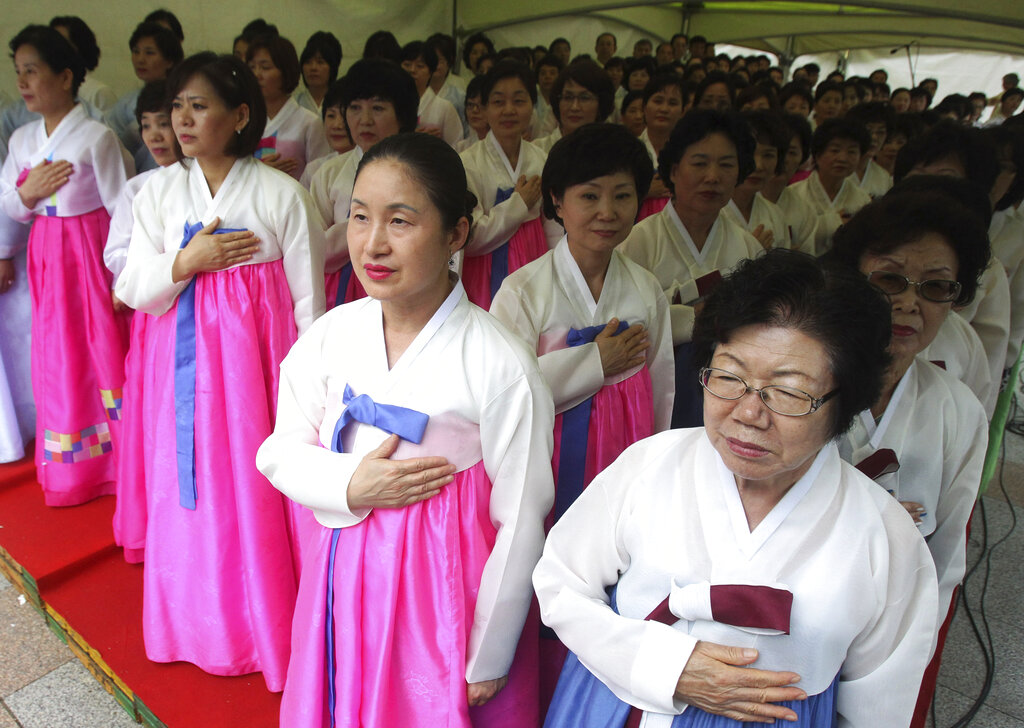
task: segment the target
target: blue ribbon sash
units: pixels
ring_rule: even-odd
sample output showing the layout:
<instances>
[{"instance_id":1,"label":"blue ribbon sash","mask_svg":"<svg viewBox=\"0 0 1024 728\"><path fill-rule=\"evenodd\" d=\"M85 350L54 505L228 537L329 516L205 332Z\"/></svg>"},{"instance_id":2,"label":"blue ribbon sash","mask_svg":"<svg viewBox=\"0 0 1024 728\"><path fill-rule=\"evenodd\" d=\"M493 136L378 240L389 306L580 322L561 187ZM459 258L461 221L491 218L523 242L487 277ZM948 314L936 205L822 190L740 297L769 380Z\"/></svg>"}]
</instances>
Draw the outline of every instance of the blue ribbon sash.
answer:
<instances>
[{"instance_id":1,"label":"blue ribbon sash","mask_svg":"<svg viewBox=\"0 0 1024 728\"><path fill-rule=\"evenodd\" d=\"M195 302L195 275L179 296L176 311L176 329L174 373L176 456L179 491L179 505L190 510L196 510L197 494L195 467L195 414L196 382L196 325ZM184 248L203 227L204 223L200 221L193 224L185 223L180 249ZM216 234L222 233L239 232L244 230L223 228L215 230Z\"/></svg>"},{"instance_id":2,"label":"blue ribbon sash","mask_svg":"<svg viewBox=\"0 0 1024 728\"><path fill-rule=\"evenodd\" d=\"M502 283L509 273L509 242L507 241L491 252L490 292L492 300L500 288ZM499 205L511 198L515 188L499 188L496 193L495 206Z\"/></svg>"},{"instance_id":3,"label":"blue ribbon sash","mask_svg":"<svg viewBox=\"0 0 1024 728\"><path fill-rule=\"evenodd\" d=\"M430 417L426 414L400 406L377 403L366 394L356 396L347 384L342 398L346 408L335 425L331 441L331 451L343 454L342 430L353 421L374 426L391 434L396 434L404 440L420 444ZM337 667L335 656L335 630L333 614L334 596L334 575L336 554L341 528L334 528L332 532L328 563L326 613L326 645L328 665L328 697L331 728L336 726L336 698L335 683Z\"/></svg>"}]
</instances>

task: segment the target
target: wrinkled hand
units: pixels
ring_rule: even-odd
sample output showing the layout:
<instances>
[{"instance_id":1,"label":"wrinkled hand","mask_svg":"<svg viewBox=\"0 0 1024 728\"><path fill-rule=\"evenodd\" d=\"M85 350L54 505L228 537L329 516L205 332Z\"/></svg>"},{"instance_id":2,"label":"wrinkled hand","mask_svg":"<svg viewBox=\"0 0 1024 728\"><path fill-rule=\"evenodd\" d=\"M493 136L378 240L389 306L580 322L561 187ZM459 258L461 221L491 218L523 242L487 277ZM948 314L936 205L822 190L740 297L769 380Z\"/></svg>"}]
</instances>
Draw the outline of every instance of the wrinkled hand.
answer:
<instances>
[{"instance_id":1,"label":"wrinkled hand","mask_svg":"<svg viewBox=\"0 0 1024 728\"><path fill-rule=\"evenodd\" d=\"M521 175L515 187L515 192L519 194L528 208L532 209L541 198L541 180L539 175L535 175L529 178L524 175Z\"/></svg>"},{"instance_id":2,"label":"wrinkled hand","mask_svg":"<svg viewBox=\"0 0 1024 728\"><path fill-rule=\"evenodd\" d=\"M390 460L398 446L399 436L391 435L379 446L365 455L354 472L348 486L347 494L349 509L354 510L369 508L401 508L434 496L445 486L452 482L456 467L442 457L425 457L402 460Z\"/></svg>"},{"instance_id":3,"label":"wrinkled hand","mask_svg":"<svg viewBox=\"0 0 1024 728\"><path fill-rule=\"evenodd\" d=\"M774 236L773 232L762 224L759 224L751 233L758 241L765 250L770 249L774 242Z\"/></svg>"},{"instance_id":4,"label":"wrinkled hand","mask_svg":"<svg viewBox=\"0 0 1024 728\"><path fill-rule=\"evenodd\" d=\"M663 198L670 197L671 193L659 175L655 174L652 180L650 188L647 195L647 199L658 198Z\"/></svg>"},{"instance_id":5,"label":"wrinkled hand","mask_svg":"<svg viewBox=\"0 0 1024 728\"><path fill-rule=\"evenodd\" d=\"M0 294L8 292L13 286L16 279L16 274L13 259L0 259Z\"/></svg>"},{"instance_id":6,"label":"wrinkled hand","mask_svg":"<svg viewBox=\"0 0 1024 728\"><path fill-rule=\"evenodd\" d=\"M131 307L117 297L115 293L111 290L111 298L114 312L119 314L132 311Z\"/></svg>"},{"instance_id":7,"label":"wrinkled hand","mask_svg":"<svg viewBox=\"0 0 1024 728\"><path fill-rule=\"evenodd\" d=\"M777 719L792 721L798 719L794 711L774 704L782 701L803 700L807 697L804 691L791 685L801 679L796 673L768 671L744 667L756 661L758 654L756 650L730 647L700 640L691 655L678 681L675 695L677 699L711 713L721 715L740 721L770 723Z\"/></svg>"},{"instance_id":8,"label":"wrinkled hand","mask_svg":"<svg viewBox=\"0 0 1024 728\"><path fill-rule=\"evenodd\" d=\"M467 684L467 697L469 706L483 706L508 684L508 675L497 679Z\"/></svg>"},{"instance_id":9,"label":"wrinkled hand","mask_svg":"<svg viewBox=\"0 0 1024 728\"><path fill-rule=\"evenodd\" d=\"M643 364L645 360L646 351L650 347L646 328L641 324L634 324L619 334L615 334L620 321L613 318L599 334L595 337L594 342L598 347L600 353L602 366L605 376L611 376Z\"/></svg>"},{"instance_id":10,"label":"wrinkled hand","mask_svg":"<svg viewBox=\"0 0 1024 728\"><path fill-rule=\"evenodd\" d=\"M260 242L253 231L244 231L214 234L221 221L219 217L199 231L177 255L172 268L172 281L177 282L185 280L197 273L219 271L244 262L252 258L259 249Z\"/></svg>"},{"instance_id":11,"label":"wrinkled hand","mask_svg":"<svg viewBox=\"0 0 1024 728\"><path fill-rule=\"evenodd\" d=\"M284 172L290 174L298 168L298 160L291 158L281 157L280 153L274 153L264 157L260 160L267 165Z\"/></svg>"},{"instance_id":12,"label":"wrinkled hand","mask_svg":"<svg viewBox=\"0 0 1024 728\"><path fill-rule=\"evenodd\" d=\"M44 161L31 169L26 178L17 190L26 208L34 208L40 200L50 196L68 182L69 178L74 171L72 164L64 159L54 162Z\"/></svg>"},{"instance_id":13,"label":"wrinkled hand","mask_svg":"<svg viewBox=\"0 0 1024 728\"><path fill-rule=\"evenodd\" d=\"M921 503L909 501L899 501L902 506L904 507L914 520L915 525L919 525L922 521L923 516L926 515L925 508Z\"/></svg>"}]
</instances>

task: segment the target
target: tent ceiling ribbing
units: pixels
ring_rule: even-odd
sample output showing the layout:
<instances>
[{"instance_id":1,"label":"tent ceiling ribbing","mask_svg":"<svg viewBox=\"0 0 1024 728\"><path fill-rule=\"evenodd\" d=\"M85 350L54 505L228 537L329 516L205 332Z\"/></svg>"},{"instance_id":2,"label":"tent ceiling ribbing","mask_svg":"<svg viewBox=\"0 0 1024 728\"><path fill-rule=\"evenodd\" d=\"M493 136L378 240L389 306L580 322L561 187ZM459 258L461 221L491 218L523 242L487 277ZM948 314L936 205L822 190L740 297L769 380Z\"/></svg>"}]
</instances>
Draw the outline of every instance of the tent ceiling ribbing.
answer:
<instances>
[{"instance_id":1,"label":"tent ceiling ribbing","mask_svg":"<svg viewBox=\"0 0 1024 728\"><path fill-rule=\"evenodd\" d=\"M630 27L654 39L665 40L678 31L704 35L714 42L734 44L795 57L803 54L859 48L890 48L916 42L919 46L991 51L1024 56L1024 3L1019 0L990 0L972 5L961 0L866 0L841 4L811 0L706 0L702 2L624 2L620 0L523 0L501 4L490 0L455 0L455 19L460 39L474 32L535 21L585 17L610 20Z\"/></svg>"}]
</instances>

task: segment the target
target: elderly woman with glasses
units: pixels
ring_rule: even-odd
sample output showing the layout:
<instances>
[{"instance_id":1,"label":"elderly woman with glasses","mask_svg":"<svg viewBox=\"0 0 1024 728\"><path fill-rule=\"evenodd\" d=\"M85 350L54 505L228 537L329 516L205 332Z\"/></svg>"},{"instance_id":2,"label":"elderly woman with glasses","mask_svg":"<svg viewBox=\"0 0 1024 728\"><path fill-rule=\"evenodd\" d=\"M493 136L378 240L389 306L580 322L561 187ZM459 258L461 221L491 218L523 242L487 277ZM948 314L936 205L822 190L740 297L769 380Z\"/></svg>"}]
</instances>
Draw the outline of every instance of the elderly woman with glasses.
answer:
<instances>
[{"instance_id":1,"label":"elderly woman with glasses","mask_svg":"<svg viewBox=\"0 0 1024 728\"><path fill-rule=\"evenodd\" d=\"M839 442L842 457L868 474L909 511L925 539L935 564L939 584L937 621L944 626L937 637L936 655L920 697L916 725L921 725L930 700L955 591L965 573L967 526L978 493L987 443L988 426L982 405L969 389L941 366L928 361L921 353L934 339L953 306L970 304L990 255L985 224L960 201L941 192L917 189L901 190L900 186L862 210L837 234L833 257L866 275L869 281L888 296L891 307L892 341L888 350L893 360L885 374L879 399L854 418L853 426Z\"/></svg>"},{"instance_id":2,"label":"elderly woman with glasses","mask_svg":"<svg viewBox=\"0 0 1024 728\"><path fill-rule=\"evenodd\" d=\"M827 267L799 252L775 250L741 264L709 295L694 332L695 356L704 390L704 428L668 431L635 444L591 483L551 531L533 578L544 621L570 649L546 723L547 728L647 726L737 726L741 722L787 720L803 726L895 726L908 724L933 639L936 617L936 577L926 546L897 502L840 457L835 441L879 393L888 363L889 326L885 299L857 273Z\"/></svg>"}]
</instances>

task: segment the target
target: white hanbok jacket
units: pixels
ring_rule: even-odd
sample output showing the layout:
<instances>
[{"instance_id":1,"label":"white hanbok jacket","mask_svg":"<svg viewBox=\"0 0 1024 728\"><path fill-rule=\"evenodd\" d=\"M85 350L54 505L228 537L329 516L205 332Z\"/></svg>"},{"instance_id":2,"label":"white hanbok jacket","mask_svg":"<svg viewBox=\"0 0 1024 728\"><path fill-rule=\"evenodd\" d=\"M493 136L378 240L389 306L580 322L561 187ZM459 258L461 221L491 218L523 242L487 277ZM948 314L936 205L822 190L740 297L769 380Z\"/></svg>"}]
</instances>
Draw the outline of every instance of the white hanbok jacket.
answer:
<instances>
[{"instance_id":1,"label":"white hanbok jacket","mask_svg":"<svg viewBox=\"0 0 1024 728\"><path fill-rule=\"evenodd\" d=\"M666 728L687 706L674 698L678 680L698 640L759 650L756 668L799 673L799 686L812 696L827 689L837 674L839 726L908 726L936 628L936 576L930 557L909 516L895 501L839 458L835 444L824 445L807 472L752 532L749 527L734 478L701 428L664 432L632 445L589 486L552 529L533 577L543 620L590 671L623 700L646 711L646 727ZM746 629L712 621L709 586L719 584L763 585L789 589L793 595L789 636L768 630ZM670 610L680 619L673 627L644 618L668 596ZM611 609L606 589L615 584L618 614Z\"/></svg>"},{"instance_id":2,"label":"white hanbok jacket","mask_svg":"<svg viewBox=\"0 0 1024 728\"><path fill-rule=\"evenodd\" d=\"M734 221L746 230L751 233L761 224L773 233L774 240L771 248L793 248L790 236L790 229L786 222L784 213L780 207L766 199L760 192L755 194L754 201L749 220L745 219L741 211L734 201L730 200L723 210L726 214L730 215Z\"/></svg>"},{"instance_id":3,"label":"white hanbok jacket","mask_svg":"<svg viewBox=\"0 0 1024 728\"><path fill-rule=\"evenodd\" d=\"M791 205L802 205L810 207L816 215L815 249L805 251L819 256L830 248L833 235L843 222L843 215L851 216L871 202L871 197L862 189L854 174L845 179L834 199L829 198L820 181L817 171L813 171L809 177L787 187L781 195L779 205L785 208ZM783 199L788 197L795 198L784 203Z\"/></svg>"}]
</instances>

